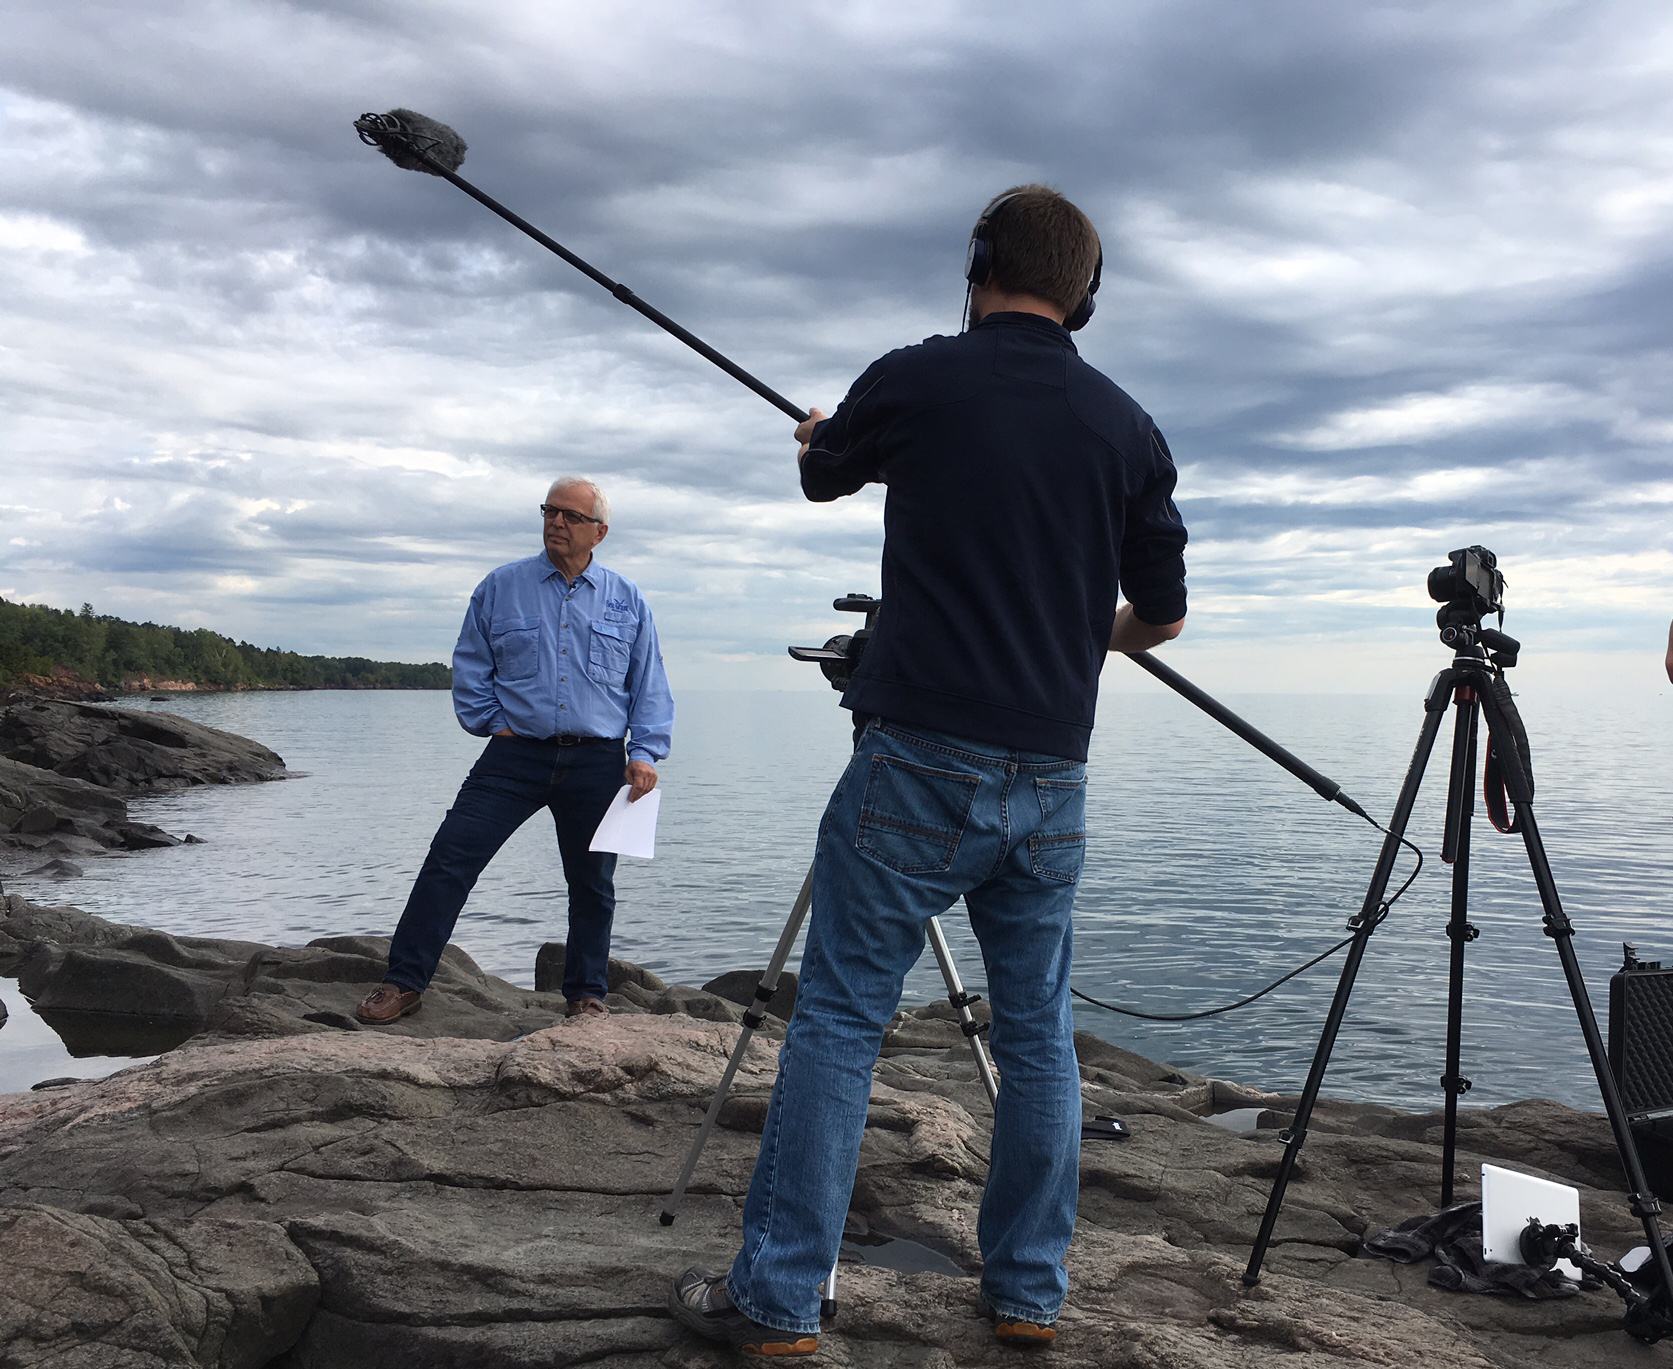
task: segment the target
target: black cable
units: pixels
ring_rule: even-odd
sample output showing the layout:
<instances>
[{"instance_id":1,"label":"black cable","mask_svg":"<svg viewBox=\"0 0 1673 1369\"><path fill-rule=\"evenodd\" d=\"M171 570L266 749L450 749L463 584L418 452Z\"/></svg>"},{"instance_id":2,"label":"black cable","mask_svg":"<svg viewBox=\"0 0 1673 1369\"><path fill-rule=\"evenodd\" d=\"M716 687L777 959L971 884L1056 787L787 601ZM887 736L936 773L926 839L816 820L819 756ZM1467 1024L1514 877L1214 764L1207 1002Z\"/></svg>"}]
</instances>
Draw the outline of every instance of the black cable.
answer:
<instances>
[{"instance_id":1,"label":"black cable","mask_svg":"<svg viewBox=\"0 0 1673 1369\"><path fill-rule=\"evenodd\" d=\"M1246 998L1207 1010L1178 1014L1153 1014L1105 1002L1072 987L1070 991L1073 996L1102 1009L1142 1020L1160 1022L1183 1022L1206 1018L1247 1006L1351 944L1363 931L1366 935L1384 920L1394 904L1411 886L1420 872L1423 864L1423 853L1403 835L1397 840L1412 851L1416 858L1414 869L1394 895L1382 903L1371 920L1369 928L1362 928ZM1392 835L1386 828L1361 812L1367 822L1387 835Z\"/></svg>"}]
</instances>

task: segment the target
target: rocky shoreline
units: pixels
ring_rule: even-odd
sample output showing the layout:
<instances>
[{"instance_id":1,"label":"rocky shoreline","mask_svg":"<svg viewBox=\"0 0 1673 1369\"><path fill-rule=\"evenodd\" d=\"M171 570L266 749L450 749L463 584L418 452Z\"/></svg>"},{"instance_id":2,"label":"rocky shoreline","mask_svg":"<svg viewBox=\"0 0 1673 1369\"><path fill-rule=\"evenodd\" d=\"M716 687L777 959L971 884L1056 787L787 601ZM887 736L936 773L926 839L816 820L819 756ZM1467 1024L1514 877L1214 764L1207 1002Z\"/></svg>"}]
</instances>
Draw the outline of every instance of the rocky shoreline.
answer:
<instances>
[{"instance_id":1,"label":"rocky shoreline","mask_svg":"<svg viewBox=\"0 0 1673 1369\"><path fill-rule=\"evenodd\" d=\"M0 965L73 1055L158 1055L102 1080L52 1080L0 1099L0 1367L38 1369L532 1369L558 1365L708 1369L731 1359L686 1337L663 1311L668 1281L683 1266L729 1258L795 985L786 983L746 1058L675 1226L657 1220L735 1041L757 974L748 968L693 989L612 960L608 1018L563 1019L561 942L540 948L530 991L488 974L451 946L418 1014L374 1031L354 1020L353 1005L383 974L385 937L325 937L300 948L171 935L13 896L0 897ZM1258 1287L1240 1284L1295 1100L1176 1070L1077 1034L1086 1112L1123 1117L1132 1137L1086 1144L1069 1305L1050 1362L1065 1369L1392 1365L1439 1357L1453 1369L1529 1365L1571 1369L1665 1356L1629 1340L1607 1290L1547 1303L1446 1293L1426 1284L1425 1270L1361 1256L1365 1236L1436 1205L1441 1115L1321 1101ZM952 1010L940 1002L898 1013L885 1036L842 1260L839 1316L823 1337L820 1363L836 1366L1010 1365L976 1314L976 1212L985 1175L989 1109ZM163 714L15 696L0 702L0 862L54 862L182 840L127 817L127 798L193 785L282 779L283 760L258 744ZM1586 1239L1607 1256L1638 1243L1606 1121L1547 1101L1462 1113L1458 1176L1463 1197L1484 1158L1581 1186Z\"/></svg>"},{"instance_id":2,"label":"rocky shoreline","mask_svg":"<svg viewBox=\"0 0 1673 1369\"><path fill-rule=\"evenodd\" d=\"M563 1021L561 995L509 985L451 947L421 1012L386 1030L360 1027L351 1006L381 974L388 942L374 937L325 938L298 949L168 935L10 896L0 908L0 964L67 1039L110 1051L133 1029L169 1025L180 1045L109 1078L0 1097L0 1360L9 1365L334 1369L338 1366L720 1366L730 1359L686 1338L662 1310L668 1279L686 1264L727 1259L763 1118L782 1024L775 1017L751 1047L676 1225L657 1219L738 1032L747 993L752 973L701 989L667 984L635 965L611 963L610 1018ZM1085 1035L1077 1036L1087 1112L1123 1116L1133 1136L1083 1148L1081 1216L1070 1258L1073 1290L1052 1364L1081 1366L1389 1365L1442 1356L1450 1366L1592 1366L1660 1356L1624 1336L1618 1300L1605 1290L1547 1303L1446 1293L1426 1284L1423 1270L1359 1256L1362 1237L1435 1205L1441 1116L1325 1101L1318 1111L1260 1286L1239 1280L1280 1153L1277 1133L1294 1101L1174 1070ZM841 1310L817 1362L843 1366L1009 1365L976 1315L975 1216L985 1173L989 1110L952 1012L940 1003L896 1015L880 1061L840 1281ZM1580 1185L1587 1240L1615 1255L1637 1242L1605 1120L1548 1102L1464 1112L1460 1179L1487 1158ZM555 972L553 946L542 949L541 983ZM1242 1131L1211 1121L1236 1109Z\"/></svg>"},{"instance_id":3,"label":"rocky shoreline","mask_svg":"<svg viewBox=\"0 0 1673 1369\"><path fill-rule=\"evenodd\" d=\"M166 713L108 707L98 704L15 694L0 701L0 872L73 876L76 860L113 850L137 850L178 845L195 837L174 835L129 817L127 799L207 784L251 783L285 778L283 758L258 743Z\"/></svg>"}]
</instances>

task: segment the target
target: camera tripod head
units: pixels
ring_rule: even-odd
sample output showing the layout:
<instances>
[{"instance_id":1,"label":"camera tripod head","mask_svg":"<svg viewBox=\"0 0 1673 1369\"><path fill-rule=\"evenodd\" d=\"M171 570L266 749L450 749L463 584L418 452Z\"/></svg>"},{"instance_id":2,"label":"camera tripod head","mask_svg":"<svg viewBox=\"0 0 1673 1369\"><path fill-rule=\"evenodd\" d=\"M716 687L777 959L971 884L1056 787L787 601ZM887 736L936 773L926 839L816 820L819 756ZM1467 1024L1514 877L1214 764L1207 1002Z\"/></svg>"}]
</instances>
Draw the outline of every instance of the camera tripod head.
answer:
<instances>
[{"instance_id":1,"label":"camera tripod head","mask_svg":"<svg viewBox=\"0 0 1673 1369\"><path fill-rule=\"evenodd\" d=\"M850 594L838 598L832 603L835 610L865 614L865 625L853 633L831 636L821 648L792 646L787 649L794 660L816 663L835 689L840 692L846 689L861 661L865 647L873 633L882 600L866 594Z\"/></svg>"},{"instance_id":2,"label":"camera tripod head","mask_svg":"<svg viewBox=\"0 0 1673 1369\"><path fill-rule=\"evenodd\" d=\"M1463 655L1488 656L1501 670L1515 666L1521 644L1500 630L1482 627L1483 616L1496 613L1503 628L1505 576L1498 570L1495 553L1480 545L1449 552L1449 564L1432 569L1427 578L1427 588L1431 598L1442 604L1436 616L1441 642Z\"/></svg>"}]
</instances>

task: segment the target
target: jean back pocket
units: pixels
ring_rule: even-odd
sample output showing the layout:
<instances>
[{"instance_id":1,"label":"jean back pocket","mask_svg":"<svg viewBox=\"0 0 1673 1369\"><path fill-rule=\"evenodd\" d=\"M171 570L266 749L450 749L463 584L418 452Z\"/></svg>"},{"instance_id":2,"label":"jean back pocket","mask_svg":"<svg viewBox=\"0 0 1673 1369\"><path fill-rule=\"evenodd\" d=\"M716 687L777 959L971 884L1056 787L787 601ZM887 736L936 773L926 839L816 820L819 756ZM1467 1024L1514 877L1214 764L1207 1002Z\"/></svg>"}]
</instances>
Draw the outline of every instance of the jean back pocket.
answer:
<instances>
[{"instance_id":1,"label":"jean back pocket","mask_svg":"<svg viewBox=\"0 0 1673 1369\"><path fill-rule=\"evenodd\" d=\"M873 756L859 820L856 846L863 854L903 874L942 872L951 866L967 822L979 782L977 775L938 769L892 756Z\"/></svg>"},{"instance_id":2,"label":"jean back pocket","mask_svg":"<svg viewBox=\"0 0 1673 1369\"><path fill-rule=\"evenodd\" d=\"M1034 778L1034 787L1041 810L1041 824L1028 839L1031 868L1036 875L1066 883L1074 883L1079 877L1084 863L1085 845L1085 779L1083 774L1075 779Z\"/></svg>"}]
</instances>

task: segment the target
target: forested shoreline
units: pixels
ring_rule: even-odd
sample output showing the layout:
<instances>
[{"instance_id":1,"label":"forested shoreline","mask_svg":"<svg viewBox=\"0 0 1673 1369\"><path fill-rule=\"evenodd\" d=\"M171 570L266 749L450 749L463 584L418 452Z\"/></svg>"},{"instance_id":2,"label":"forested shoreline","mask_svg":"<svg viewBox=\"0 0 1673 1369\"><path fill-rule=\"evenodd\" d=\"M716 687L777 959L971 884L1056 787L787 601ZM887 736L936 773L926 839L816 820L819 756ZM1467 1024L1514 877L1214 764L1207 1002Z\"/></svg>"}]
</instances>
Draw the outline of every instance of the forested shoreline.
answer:
<instances>
[{"instance_id":1,"label":"forested shoreline","mask_svg":"<svg viewBox=\"0 0 1673 1369\"><path fill-rule=\"evenodd\" d=\"M79 681L109 692L182 687L204 690L277 689L444 689L450 686L450 670L441 662L413 664L354 657L311 656L239 642L209 630L132 622L96 613L85 603L79 612L0 600L0 688L29 684L34 680Z\"/></svg>"}]
</instances>

